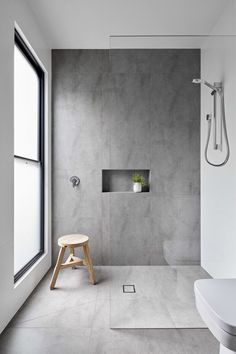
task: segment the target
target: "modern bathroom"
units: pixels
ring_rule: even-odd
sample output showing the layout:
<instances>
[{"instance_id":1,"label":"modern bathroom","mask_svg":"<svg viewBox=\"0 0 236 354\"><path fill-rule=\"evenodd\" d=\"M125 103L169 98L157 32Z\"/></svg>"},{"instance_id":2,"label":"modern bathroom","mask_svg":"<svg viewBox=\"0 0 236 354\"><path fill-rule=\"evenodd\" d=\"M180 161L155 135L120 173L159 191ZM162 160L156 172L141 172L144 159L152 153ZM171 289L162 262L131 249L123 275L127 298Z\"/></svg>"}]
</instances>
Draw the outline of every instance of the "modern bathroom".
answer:
<instances>
[{"instance_id":1,"label":"modern bathroom","mask_svg":"<svg viewBox=\"0 0 236 354\"><path fill-rule=\"evenodd\" d=\"M0 105L2 112L0 123L1 199L0 238L1 290L0 313L0 354L82 353L97 354L110 353L134 354L138 353L183 354L236 354L236 216L236 2L232 0L190 0L122 1L2 0L0 4L0 78Z\"/></svg>"}]
</instances>

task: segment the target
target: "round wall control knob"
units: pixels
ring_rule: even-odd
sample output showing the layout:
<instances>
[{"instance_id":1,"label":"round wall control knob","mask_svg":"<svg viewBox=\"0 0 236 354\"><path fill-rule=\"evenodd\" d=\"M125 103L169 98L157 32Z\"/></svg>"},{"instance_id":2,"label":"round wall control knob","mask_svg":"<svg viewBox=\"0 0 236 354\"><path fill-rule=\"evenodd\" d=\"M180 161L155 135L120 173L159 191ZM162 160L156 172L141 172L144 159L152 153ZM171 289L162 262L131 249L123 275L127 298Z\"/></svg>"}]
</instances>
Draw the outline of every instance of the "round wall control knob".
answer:
<instances>
[{"instance_id":1,"label":"round wall control knob","mask_svg":"<svg viewBox=\"0 0 236 354\"><path fill-rule=\"evenodd\" d=\"M77 187L79 185L80 181L79 177L75 176L71 176L73 177L70 177L70 181L72 184L73 188Z\"/></svg>"}]
</instances>

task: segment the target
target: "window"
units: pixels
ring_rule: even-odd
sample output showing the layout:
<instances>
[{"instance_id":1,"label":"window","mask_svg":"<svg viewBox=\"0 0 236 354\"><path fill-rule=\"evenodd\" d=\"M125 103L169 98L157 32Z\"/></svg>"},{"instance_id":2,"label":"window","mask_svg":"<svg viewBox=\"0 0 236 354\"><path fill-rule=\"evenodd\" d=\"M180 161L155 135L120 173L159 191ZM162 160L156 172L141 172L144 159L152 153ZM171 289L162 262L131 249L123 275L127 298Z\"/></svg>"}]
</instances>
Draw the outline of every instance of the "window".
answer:
<instances>
[{"instance_id":1,"label":"window","mask_svg":"<svg viewBox=\"0 0 236 354\"><path fill-rule=\"evenodd\" d=\"M15 282L21 277L44 252L44 72L35 58L17 31L15 31L14 62L14 278Z\"/></svg>"}]
</instances>

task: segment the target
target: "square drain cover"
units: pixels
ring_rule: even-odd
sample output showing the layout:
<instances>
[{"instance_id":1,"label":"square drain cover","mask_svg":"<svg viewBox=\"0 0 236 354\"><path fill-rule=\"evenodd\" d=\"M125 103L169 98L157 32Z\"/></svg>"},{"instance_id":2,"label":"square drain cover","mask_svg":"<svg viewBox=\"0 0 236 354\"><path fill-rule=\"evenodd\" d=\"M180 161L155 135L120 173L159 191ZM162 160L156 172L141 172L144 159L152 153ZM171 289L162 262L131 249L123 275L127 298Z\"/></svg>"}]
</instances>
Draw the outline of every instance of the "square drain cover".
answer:
<instances>
[{"instance_id":1,"label":"square drain cover","mask_svg":"<svg viewBox=\"0 0 236 354\"><path fill-rule=\"evenodd\" d=\"M136 293L135 286L136 285L123 285L123 293Z\"/></svg>"}]
</instances>

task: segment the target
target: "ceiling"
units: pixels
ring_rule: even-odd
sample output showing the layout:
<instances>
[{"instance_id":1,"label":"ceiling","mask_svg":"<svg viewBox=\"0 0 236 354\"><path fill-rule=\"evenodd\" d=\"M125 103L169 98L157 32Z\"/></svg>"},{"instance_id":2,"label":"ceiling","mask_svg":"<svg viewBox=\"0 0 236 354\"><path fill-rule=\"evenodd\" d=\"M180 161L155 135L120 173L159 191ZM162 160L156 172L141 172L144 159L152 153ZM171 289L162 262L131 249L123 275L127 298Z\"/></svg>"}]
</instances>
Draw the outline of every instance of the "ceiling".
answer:
<instances>
[{"instance_id":1,"label":"ceiling","mask_svg":"<svg viewBox=\"0 0 236 354\"><path fill-rule=\"evenodd\" d=\"M220 15L230 0L24 0L27 2L35 16L35 18L51 48L55 49L98 48L109 48L111 45L110 35L145 35L156 34L160 35L195 34L209 34Z\"/></svg>"}]
</instances>

